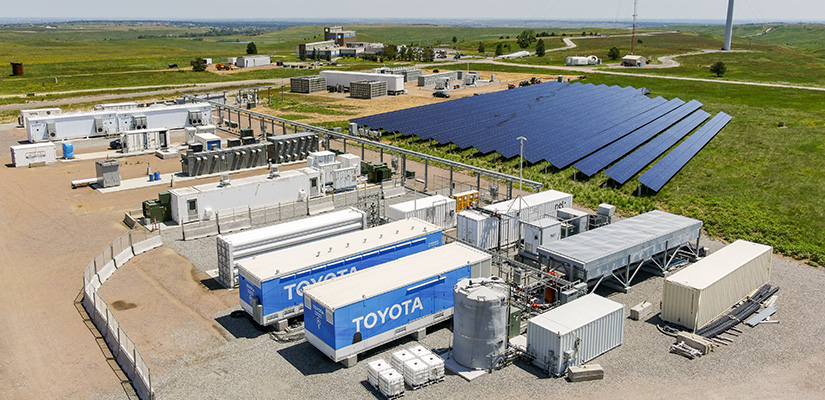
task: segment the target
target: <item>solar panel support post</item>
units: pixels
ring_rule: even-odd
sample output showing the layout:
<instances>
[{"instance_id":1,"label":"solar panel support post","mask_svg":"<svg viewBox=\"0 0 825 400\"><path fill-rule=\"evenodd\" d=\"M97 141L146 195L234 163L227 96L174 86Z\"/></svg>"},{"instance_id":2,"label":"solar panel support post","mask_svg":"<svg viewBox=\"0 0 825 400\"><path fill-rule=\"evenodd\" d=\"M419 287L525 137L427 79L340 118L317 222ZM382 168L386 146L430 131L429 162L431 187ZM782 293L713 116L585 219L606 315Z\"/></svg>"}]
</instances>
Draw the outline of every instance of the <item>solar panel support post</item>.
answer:
<instances>
[{"instance_id":1,"label":"solar panel support post","mask_svg":"<svg viewBox=\"0 0 825 400\"><path fill-rule=\"evenodd\" d=\"M285 135L287 134L287 131L286 124L284 123L281 124L282 128L282 134Z\"/></svg>"},{"instance_id":2,"label":"solar panel support post","mask_svg":"<svg viewBox=\"0 0 825 400\"><path fill-rule=\"evenodd\" d=\"M427 192L428 190L428 180L429 176L428 171L428 166L429 160L425 158L424 163L425 163L424 168L425 166L424 173L424 192Z\"/></svg>"},{"instance_id":3,"label":"solar panel support post","mask_svg":"<svg viewBox=\"0 0 825 400\"><path fill-rule=\"evenodd\" d=\"M361 160L364 161L365 159L365 145L362 141L361 146Z\"/></svg>"},{"instance_id":4,"label":"solar panel support post","mask_svg":"<svg viewBox=\"0 0 825 400\"><path fill-rule=\"evenodd\" d=\"M347 151L347 141L345 137L342 141L343 141L343 152L346 153Z\"/></svg>"},{"instance_id":5,"label":"solar panel support post","mask_svg":"<svg viewBox=\"0 0 825 400\"><path fill-rule=\"evenodd\" d=\"M477 190L479 193L479 197L481 193L480 183L481 185L481 175L479 174L477 174Z\"/></svg>"},{"instance_id":6,"label":"solar panel support post","mask_svg":"<svg viewBox=\"0 0 825 400\"><path fill-rule=\"evenodd\" d=\"M512 194L513 190L513 182L508 182L508 200L513 198Z\"/></svg>"},{"instance_id":7,"label":"solar panel support post","mask_svg":"<svg viewBox=\"0 0 825 400\"><path fill-rule=\"evenodd\" d=\"M380 162L384 162L384 149L382 148L380 148Z\"/></svg>"},{"instance_id":8,"label":"solar panel support post","mask_svg":"<svg viewBox=\"0 0 825 400\"><path fill-rule=\"evenodd\" d=\"M453 194L454 182L453 177L453 173L454 169L452 165L450 167L450 172L449 191L449 195L451 198Z\"/></svg>"},{"instance_id":9,"label":"solar panel support post","mask_svg":"<svg viewBox=\"0 0 825 400\"><path fill-rule=\"evenodd\" d=\"M406 154L402 153L401 166L402 174L401 172L402 178L402 187L406 187Z\"/></svg>"}]
</instances>

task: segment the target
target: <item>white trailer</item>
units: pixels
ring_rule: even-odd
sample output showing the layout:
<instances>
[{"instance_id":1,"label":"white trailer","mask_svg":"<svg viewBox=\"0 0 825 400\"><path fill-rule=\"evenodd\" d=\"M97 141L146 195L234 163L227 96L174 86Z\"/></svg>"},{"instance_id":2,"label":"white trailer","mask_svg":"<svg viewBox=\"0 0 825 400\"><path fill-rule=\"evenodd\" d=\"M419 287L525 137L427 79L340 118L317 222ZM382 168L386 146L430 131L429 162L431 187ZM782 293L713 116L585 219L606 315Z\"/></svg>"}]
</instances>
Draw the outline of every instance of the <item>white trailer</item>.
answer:
<instances>
[{"instance_id":1,"label":"white trailer","mask_svg":"<svg viewBox=\"0 0 825 400\"><path fill-rule=\"evenodd\" d=\"M266 66L271 64L271 57L268 55L251 55L247 56L237 57L235 64L238 67L247 68L261 66Z\"/></svg>"},{"instance_id":2,"label":"white trailer","mask_svg":"<svg viewBox=\"0 0 825 400\"><path fill-rule=\"evenodd\" d=\"M120 137L123 153L130 153L161 149L169 147L170 143L170 136L167 129L146 129L144 130L131 130L122 132Z\"/></svg>"},{"instance_id":3,"label":"white trailer","mask_svg":"<svg viewBox=\"0 0 825 400\"><path fill-rule=\"evenodd\" d=\"M351 82L364 80L373 81L382 81L387 82L387 90L391 93L400 93L404 91L404 75L399 75L363 72L341 71L320 71L320 76L327 79L327 86L336 86L341 85L346 88L349 88Z\"/></svg>"},{"instance_id":4,"label":"white trailer","mask_svg":"<svg viewBox=\"0 0 825 400\"><path fill-rule=\"evenodd\" d=\"M139 104L135 102L122 102L118 103L110 103L98 104L94 106L94 111L104 111L102 110L110 111L129 110L138 108Z\"/></svg>"},{"instance_id":5,"label":"white trailer","mask_svg":"<svg viewBox=\"0 0 825 400\"><path fill-rule=\"evenodd\" d=\"M39 117L62 114L62 110L59 108L42 108L38 109L20 110L21 114L18 116L18 124L23 127L26 128L28 124L28 118Z\"/></svg>"},{"instance_id":6,"label":"white trailer","mask_svg":"<svg viewBox=\"0 0 825 400\"><path fill-rule=\"evenodd\" d=\"M440 195L436 195L393 205L387 208L387 216L390 221L400 220L414 217L436 225L443 229L447 230L456 227L456 203L455 199Z\"/></svg>"},{"instance_id":7,"label":"white trailer","mask_svg":"<svg viewBox=\"0 0 825 400\"><path fill-rule=\"evenodd\" d=\"M106 136L129 130L148 129L175 129L210 124L212 120L211 105L207 102L167 106L164 105L116 111L108 110L79 112L30 118L27 128L28 138L30 142L76 139L99 136Z\"/></svg>"},{"instance_id":8,"label":"white trailer","mask_svg":"<svg viewBox=\"0 0 825 400\"><path fill-rule=\"evenodd\" d=\"M339 211L298 220L227 235L218 235L217 240L218 268L218 280L227 288L238 287L237 263L252 257L284 248L366 228L366 214L358 209L351 208L346 210Z\"/></svg>"},{"instance_id":9,"label":"white trailer","mask_svg":"<svg viewBox=\"0 0 825 400\"><path fill-rule=\"evenodd\" d=\"M171 190L171 209L172 219L179 224L195 221L211 219L215 213L241 207L262 207L307 200L305 199L320 196L320 175L317 169L311 168L300 169L280 172L279 176L262 175L232 180L229 184L213 183Z\"/></svg>"},{"instance_id":10,"label":"white trailer","mask_svg":"<svg viewBox=\"0 0 825 400\"><path fill-rule=\"evenodd\" d=\"M13 146L10 146L10 150L12 159L12 164L16 167L24 167L36 163L44 163L47 165L56 164L56 147L54 143L39 143L37 144L29 144Z\"/></svg>"},{"instance_id":11,"label":"white trailer","mask_svg":"<svg viewBox=\"0 0 825 400\"><path fill-rule=\"evenodd\" d=\"M587 57L579 56L568 56L566 59L566 65L569 66L584 66L588 65L589 61Z\"/></svg>"},{"instance_id":12,"label":"white trailer","mask_svg":"<svg viewBox=\"0 0 825 400\"><path fill-rule=\"evenodd\" d=\"M664 283L661 319L681 325L694 331L708 324L764 285L769 282L773 249L769 246L742 240L733 243L676 273L666 278Z\"/></svg>"}]
</instances>

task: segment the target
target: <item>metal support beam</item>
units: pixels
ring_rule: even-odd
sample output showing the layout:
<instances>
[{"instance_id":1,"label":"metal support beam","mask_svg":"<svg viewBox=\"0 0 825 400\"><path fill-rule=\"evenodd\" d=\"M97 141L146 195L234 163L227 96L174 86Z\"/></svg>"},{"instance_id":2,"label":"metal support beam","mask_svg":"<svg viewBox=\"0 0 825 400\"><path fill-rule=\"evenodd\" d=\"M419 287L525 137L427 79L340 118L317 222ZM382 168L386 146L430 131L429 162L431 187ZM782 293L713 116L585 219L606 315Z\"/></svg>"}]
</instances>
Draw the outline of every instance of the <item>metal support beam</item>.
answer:
<instances>
[{"instance_id":1,"label":"metal support beam","mask_svg":"<svg viewBox=\"0 0 825 400\"><path fill-rule=\"evenodd\" d=\"M361 160L364 161L365 161L365 145L362 141L361 146Z\"/></svg>"},{"instance_id":2,"label":"metal support beam","mask_svg":"<svg viewBox=\"0 0 825 400\"><path fill-rule=\"evenodd\" d=\"M724 43L722 50L731 50L732 34L732 28L734 5L734 0L728 0L728 6L726 23Z\"/></svg>"},{"instance_id":3,"label":"metal support beam","mask_svg":"<svg viewBox=\"0 0 825 400\"><path fill-rule=\"evenodd\" d=\"M512 193L513 191L513 182L511 181L512 182L508 182L508 199L512 199L513 197Z\"/></svg>"},{"instance_id":4,"label":"metal support beam","mask_svg":"<svg viewBox=\"0 0 825 400\"><path fill-rule=\"evenodd\" d=\"M380 162L384 162L384 150L382 147L380 150Z\"/></svg>"},{"instance_id":5,"label":"metal support beam","mask_svg":"<svg viewBox=\"0 0 825 400\"><path fill-rule=\"evenodd\" d=\"M477 174L477 191L479 192L479 196L480 196L481 190L480 185L481 187L481 175L479 174Z\"/></svg>"},{"instance_id":6,"label":"metal support beam","mask_svg":"<svg viewBox=\"0 0 825 400\"><path fill-rule=\"evenodd\" d=\"M425 162L424 167L425 165L424 176L425 174L424 181L424 192L427 192L428 190L428 183L429 179L428 168L429 160L425 159L424 162Z\"/></svg>"},{"instance_id":7,"label":"metal support beam","mask_svg":"<svg viewBox=\"0 0 825 400\"><path fill-rule=\"evenodd\" d=\"M402 153L401 166L402 182L402 186L406 187L406 154Z\"/></svg>"},{"instance_id":8,"label":"metal support beam","mask_svg":"<svg viewBox=\"0 0 825 400\"><path fill-rule=\"evenodd\" d=\"M452 196L453 194L454 182L454 171L453 166L450 166L450 170L449 189L449 196Z\"/></svg>"},{"instance_id":9,"label":"metal support beam","mask_svg":"<svg viewBox=\"0 0 825 400\"><path fill-rule=\"evenodd\" d=\"M347 151L347 140L345 137L343 140L343 152L346 153Z\"/></svg>"}]
</instances>

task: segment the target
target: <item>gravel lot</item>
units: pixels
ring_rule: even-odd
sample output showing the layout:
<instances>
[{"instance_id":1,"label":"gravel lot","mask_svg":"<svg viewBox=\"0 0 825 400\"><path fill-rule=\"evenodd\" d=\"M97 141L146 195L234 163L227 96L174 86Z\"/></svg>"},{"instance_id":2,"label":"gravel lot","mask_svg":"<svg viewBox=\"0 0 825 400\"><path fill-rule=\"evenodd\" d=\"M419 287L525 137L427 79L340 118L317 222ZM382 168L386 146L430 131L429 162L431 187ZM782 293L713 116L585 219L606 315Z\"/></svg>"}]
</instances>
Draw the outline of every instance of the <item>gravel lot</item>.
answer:
<instances>
[{"instance_id":1,"label":"gravel lot","mask_svg":"<svg viewBox=\"0 0 825 400\"><path fill-rule=\"evenodd\" d=\"M469 382L450 372L444 382L406 393L407 398L446 398L467 399L533 396L549 393L575 398L625 397L630 398L694 398L702 396L713 398L818 398L825 392L825 384L814 376L825 366L823 335L825 322L820 316L825 307L825 298L810 295L825 284L825 276L822 271L776 255L773 260L772 283L781 286L778 303L779 311L774 317L782 323L754 327L739 326L743 332L731 345L719 347L709 355L692 361L666 352L672 339L656 330L657 316L641 321L626 320L624 344L594 360L606 370L605 380L573 384L563 379L548 378L537 368L519 361L501 370ZM168 357L161 354L148 354L153 368L153 382L158 398L219 398L236 397L259 398L379 398L366 383L366 362L378 358L390 359L393 351L417 344L411 338L401 339L362 355L355 367L347 369L333 362L304 340L284 343L272 339L267 331L259 328L236 305L216 311L210 317L223 333L224 341L202 340L198 327L179 321L166 337L172 342L200 341L203 345L196 351L187 352L184 356ZM644 300L659 304L663 278L641 273L627 295L600 288L597 292L625 305L627 309ZM185 254L202 254L194 264L211 263L203 256L214 257L214 238L170 244ZM450 324L444 323L431 328L421 344L433 350L448 348L451 342ZM228 298L226 290L204 290L204 296ZM703 238L702 244L713 251L723 247L722 243ZM190 297L182 300L193 308L205 299ZM118 315L132 336L131 319ZM144 314L138 320L151 325L153 318ZM144 354L151 353L154 346L142 346ZM140 287L140 283L130 278L129 285ZM231 301L236 302L237 296L233 290Z\"/></svg>"}]
</instances>

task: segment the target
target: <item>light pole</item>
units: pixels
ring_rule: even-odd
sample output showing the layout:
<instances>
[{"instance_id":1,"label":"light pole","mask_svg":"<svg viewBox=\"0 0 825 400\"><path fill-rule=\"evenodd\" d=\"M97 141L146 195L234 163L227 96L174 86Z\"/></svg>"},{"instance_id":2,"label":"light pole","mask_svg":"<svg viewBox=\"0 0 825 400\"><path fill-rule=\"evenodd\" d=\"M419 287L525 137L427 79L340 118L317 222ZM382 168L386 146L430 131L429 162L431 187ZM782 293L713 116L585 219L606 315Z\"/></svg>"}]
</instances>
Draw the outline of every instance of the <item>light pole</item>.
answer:
<instances>
[{"instance_id":1,"label":"light pole","mask_svg":"<svg viewBox=\"0 0 825 400\"><path fill-rule=\"evenodd\" d=\"M521 136L516 139L520 141L520 160L519 169L520 173L519 186L519 215L521 212L521 198L522 194L523 174L523 143L528 140L525 137Z\"/></svg>"}]
</instances>

